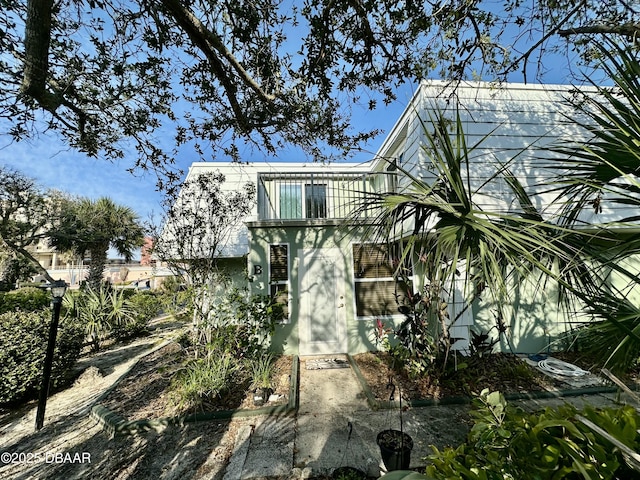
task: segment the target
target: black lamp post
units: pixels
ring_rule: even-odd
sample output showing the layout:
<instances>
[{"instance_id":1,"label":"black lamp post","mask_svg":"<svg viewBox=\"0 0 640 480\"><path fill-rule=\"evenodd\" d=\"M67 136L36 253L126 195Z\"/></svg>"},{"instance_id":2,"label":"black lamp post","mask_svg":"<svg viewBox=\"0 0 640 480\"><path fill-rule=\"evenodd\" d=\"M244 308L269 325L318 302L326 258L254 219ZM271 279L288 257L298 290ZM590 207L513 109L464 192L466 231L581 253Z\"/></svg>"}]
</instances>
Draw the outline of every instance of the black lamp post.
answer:
<instances>
[{"instance_id":1,"label":"black lamp post","mask_svg":"<svg viewBox=\"0 0 640 480\"><path fill-rule=\"evenodd\" d=\"M50 325L48 341L43 372L43 376L42 385L40 391L36 419L36 431L43 427L46 404L48 395L54 353L62 300L67 288L66 282L62 280L58 280L49 285L53 299L53 305L52 320Z\"/></svg>"}]
</instances>

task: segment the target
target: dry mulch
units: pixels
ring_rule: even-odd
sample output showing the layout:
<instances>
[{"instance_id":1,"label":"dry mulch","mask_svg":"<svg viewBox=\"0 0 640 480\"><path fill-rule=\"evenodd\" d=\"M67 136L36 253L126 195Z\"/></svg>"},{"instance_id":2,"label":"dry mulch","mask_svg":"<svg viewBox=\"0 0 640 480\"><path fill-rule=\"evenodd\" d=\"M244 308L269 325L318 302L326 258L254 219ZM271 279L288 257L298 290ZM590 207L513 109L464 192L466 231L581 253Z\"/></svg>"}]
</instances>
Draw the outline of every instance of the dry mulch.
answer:
<instances>
[{"instance_id":1,"label":"dry mulch","mask_svg":"<svg viewBox=\"0 0 640 480\"><path fill-rule=\"evenodd\" d=\"M101 403L106 407L131 421L177 416L194 413L181 407L173 394L172 383L184 367L188 356L178 343L172 343L141 359L123 381L118 384ZM213 403L207 404L206 411L215 411L239 409L255 409L261 407L253 405L253 393L249 388L249 380L244 379L236 383ZM278 395L278 400L267 404L267 406L286 404L288 400L291 370L293 360L291 356L279 356L274 363L274 395Z\"/></svg>"},{"instance_id":2,"label":"dry mulch","mask_svg":"<svg viewBox=\"0 0 640 480\"><path fill-rule=\"evenodd\" d=\"M444 371L435 368L421 376L412 377L404 370L392 369L393 359L387 352L370 352L353 356L360 370L377 400L388 401L391 392L390 381L401 389L403 400L438 399L479 394L484 388L505 393L528 393L548 390L557 386L554 380L533 368L514 355L508 354L492 354L476 358L457 357L457 368L452 362Z\"/></svg>"}]
</instances>

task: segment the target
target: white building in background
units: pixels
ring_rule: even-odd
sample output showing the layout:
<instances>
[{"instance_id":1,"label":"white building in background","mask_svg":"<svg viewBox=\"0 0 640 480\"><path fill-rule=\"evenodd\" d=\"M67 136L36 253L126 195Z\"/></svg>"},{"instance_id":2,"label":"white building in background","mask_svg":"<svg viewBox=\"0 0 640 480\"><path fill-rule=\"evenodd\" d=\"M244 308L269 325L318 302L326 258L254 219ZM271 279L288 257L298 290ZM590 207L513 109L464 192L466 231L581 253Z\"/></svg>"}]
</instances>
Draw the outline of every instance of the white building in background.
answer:
<instances>
[{"instance_id":1,"label":"white building in background","mask_svg":"<svg viewBox=\"0 0 640 480\"><path fill-rule=\"evenodd\" d=\"M447 121L455 122L459 114L468 145L479 144L470 160L468 181L475 193L474 201L486 210L500 212L509 211L515 204L502 178L493 176L497 164L511 162L510 169L534 200L536 206L552 219L555 211L554 195L540 190L540 182L551 174L544 166L544 157L552 154L544 148L562 138L578 140L587 134L565 116L573 110L565 101L574 86L506 84L499 87L484 83L462 83L453 93L444 82L423 82L371 162L364 164L339 163L328 165L276 162L239 164L215 162L193 163L186 179L196 178L201 173L219 171L227 177L223 188L234 191L251 181L257 188L257 203L224 248L221 261L240 278L248 278L251 292L276 297L285 305L287 317L277 330L273 340L275 348L303 355L321 353L356 353L376 348L373 332L378 321L396 325L403 320L396 306L397 288L392 273L393 253L344 223L364 195L406 189L405 177L396 175L399 166L428 183L435 175L425 150L428 146L426 129L435 128L430 120L439 114ZM524 291L507 320L512 344L516 351L526 353L541 351L553 339L572 329L573 320L562 316L556 307L553 292L542 292L538 296ZM481 304L466 308L466 299L460 284L454 292L449 292L449 319L458 318L451 328L451 336L459 340L453 347L464 352L468 349L471 327L485 327L493 322L490 311ZM604 222L619 217L622 213L609 208L599 215L584 220ZM419 275L413 275L415 286L420 287Z\"/></svg>"}]
</instances>

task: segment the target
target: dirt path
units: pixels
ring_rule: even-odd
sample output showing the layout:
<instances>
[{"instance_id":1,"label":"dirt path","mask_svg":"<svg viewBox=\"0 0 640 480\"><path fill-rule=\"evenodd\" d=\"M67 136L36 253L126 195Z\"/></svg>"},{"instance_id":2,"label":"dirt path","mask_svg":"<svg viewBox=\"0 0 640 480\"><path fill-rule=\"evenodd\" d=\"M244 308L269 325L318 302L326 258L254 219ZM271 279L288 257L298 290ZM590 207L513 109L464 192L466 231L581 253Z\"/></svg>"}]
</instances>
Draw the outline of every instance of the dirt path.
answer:
<instances>
[{"instance_id":1,"label":"dirt path","mask_svg":"<svg viewBox=\"0 0 640 480\"><path fill-rule=\"evenodd\" d=\"M167 318L153 321L150 336L81 360L78 365L80 371L91 367L73 386L50 397L47 403L44 429L34 431L36 407L35 401L18 410L0 415L0 478L19 479L101 478L106 479L156 479L221 478L235 439L235 427L229 422L214 422L167 428L162 433L151 431L140 435L111 438L89 414L92 405L123 375L143 356L175 336L185 326Z\"/></svg>"}]
</instances>

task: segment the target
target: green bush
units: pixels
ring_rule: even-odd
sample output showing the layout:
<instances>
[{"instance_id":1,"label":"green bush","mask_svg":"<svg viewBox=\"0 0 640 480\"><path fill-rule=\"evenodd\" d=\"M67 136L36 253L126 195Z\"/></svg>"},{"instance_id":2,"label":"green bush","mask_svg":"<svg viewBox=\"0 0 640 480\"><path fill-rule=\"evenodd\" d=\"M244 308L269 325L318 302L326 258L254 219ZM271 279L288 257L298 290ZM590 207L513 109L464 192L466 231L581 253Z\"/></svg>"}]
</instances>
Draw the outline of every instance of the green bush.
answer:
<instances>
[{"instance_id":1,"label":"green bush","mask_svg":"<svg viewBox=\"0 0 640 480\"><path fill-rule=\"evenodd\" d=\"M475 402L472 412L474 423L465 443L455 448L447 448L441 452L434 447L434 454L429 457L431 464L427 467L426 474L436 479L488 480L493 479L593 479L638 478L630 475L621 454L617 449L612 448L610 443L577 420L578 413L600 426L620 441L636 451L640 445L636 432L640 424L640 414L630 407L599 409L588 407L579 412L574 406L566 405L531 414L507 404L501 393L485 390Z\"/></svg>"},{"instance_id":2,"label":"green bush","mask_svg":"<svg viewBox=\"0 0 640 480\"><path fill-rule=\"evenodd\" d=\"M197 334L196 343L199 348L205 347L205 355L212 349L231 353L237 357L250 359L259 357L268 347L277 323L284 318L284 312L282 306L269 296L250 295L246 289L231 288L224 296L216 300L215 306L211 308L210 319L197 325Z\"/></svg>"},{"instance_id":3,"label":"green bush","mask_svg":"<svg viewBox=\"0 0 640 480\"><path fill-rule=\"evenodd\" d=\"M184 371L174 380L172 397L181 408L190 409L196 408L204 409L218 398L235 383L241 383L246 376L240 368L240 363L230 354L226 353L221 355L212 355L206 358L194 360L188 363Z\"/></svg>"},{"instance_id":4,"label":"green bush","mask_svg":"<svg viewBox=\"0 0 640 480\"><path fill-rule=\"evenodd\" d=\"M160 314L163 308L162 301L153 291L142 291L135 294L128 299L128 303L135 316L136 320L148 322L149 321Z\"/></svg>"},{"instance_id":5,"label":"green bush","mask_svg":"<svg viewBox=\"0 0 640 480\"><path fill-rule=\"evenodd\" d=\"M23 311L36 311L49 307L52 299L51 294L46 290L35 287L25 287L14 291L8 292L0 292L0 314L8 312Z\"/></svg>"},{"instance_id":6,"label":"green bush","mask_svg":"<svg viewBox=\"0 0 640 480\"><path fill-rule=\"evenodd\" d=\"M48 309L37 312L11 312L0 314L0 385L0 403L15 402L35 397L40 388L51 319L51 313ZM59 326L51 378L53 388L63 384L80 354L84 337L83 327L71 319L64 319Z\"/></svg>"},{"instance_id":7,"label":"green bush","mask_svg":"<svg viewBox=\"0 0 640 480\"><path fill-rule=\"evenodd\" d=\"M149 321L157 316L162 310L162 302L160 298L151 291L144 291L142 292L137 292L125 300L125 304L131 313L131 319L129 320L112 326L112 333L116 339L124 339L137 337L147 334Z\"/></svg>"},{"instance_id":8,"label":"green bush","mask_svg":"<svg viewBox=\"0 0 640 480\"><path fill-rule=\"evenodd\" d=\"M193 314L193 304L195 291L193 287L185 285L179 277L169 277L161 283L158 291L163 307L164 311L176 317L182 315L186 318L191 318Z\"/></svg>"},{"instance_id":9,"label":"green bush","mask_svg":"<svg viewBox=\"0 0 640 480\"><path fill-rule=\"evenodd\" d=\"M102 286L99 290L87 289L74 298L74 305L66 305L69 310L74 312L80 323L84 326L86 334L90 340L93 351L98 351L103 341L111 334L113 329L131 323L134 319L133 312L130 308L121 291Z\"/></svg>"}]
</instances>

